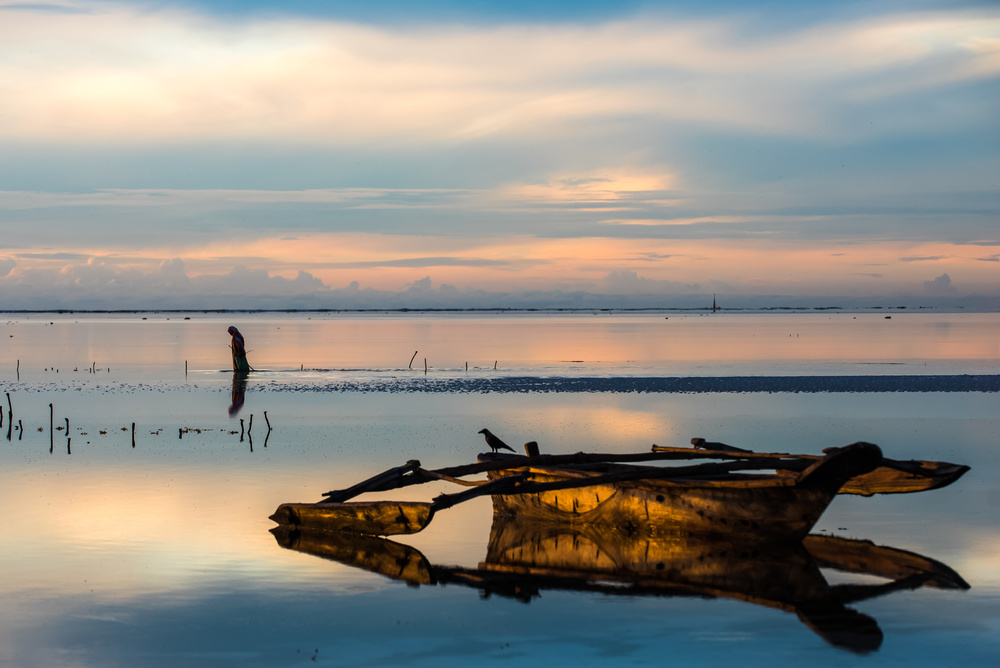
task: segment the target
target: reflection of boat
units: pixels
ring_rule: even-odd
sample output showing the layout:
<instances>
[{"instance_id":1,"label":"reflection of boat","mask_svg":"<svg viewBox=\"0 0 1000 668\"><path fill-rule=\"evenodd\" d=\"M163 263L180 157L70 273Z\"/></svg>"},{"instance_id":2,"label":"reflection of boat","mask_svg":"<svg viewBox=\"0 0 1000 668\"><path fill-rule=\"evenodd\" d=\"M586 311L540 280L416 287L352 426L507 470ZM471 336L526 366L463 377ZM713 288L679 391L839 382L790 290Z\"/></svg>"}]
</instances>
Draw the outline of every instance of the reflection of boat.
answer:
<instances>
[{"instance_id":1,"label":"reflection of boat","mask_svg":"<svg viewBox=\"0 0 1000 668\"><path fill-rule=\"evenodd\" d=\"M859 541L810 534L803 542L757 549L726 539L706 539L673 532L642 536L608 527L532 520L495 513L485 561L475 569L432 565L417 549L388 540L369 536L310 531L285 525L272 530L281 546L333 560L415 585L459 584L478 589L485 595L496 594L528 602L543 590L583 591L618 596L692 596L735 599L795 613L806 625L831 644L860 653L877 650L883 638L876 621L846 605L901 589L914 589L924 586L954 589L969 588L961 577L945 565L916 554ZM883 584L829 585L819 567L888 578Z\"/></svg>"},{"instance_id":2,"label":"reflection of boat","mask_svg":"<svg viewBox=\"0 0 1000 668\"><path fill-rule=\"evenodd\" d=\"M425 528L437 511L478 496L493 495L499 513L628 528L634 532L682 531L706 535L720 535L756 542L801 541L842 487L868 494L902 492L945 486L965 472L967 467L937 462L900 462L883 458L878 446L863 442L827 450L824 457L753 453L715 444L731 450L660 449L654 452L628 455L527 455L482 454L476 464L426 471L415 460L346 489L327 493L327 500L314 504L282 504L271 518L280 524L379 535L414 533ZM441 495L431 502L397 501L346 502L359 494L393 489L441 479L474 487L462 493ZM724 460L676 467L653 466L636 462L707 458ZM490 481L466 481L459 477L475 473L488 473Z\"/></svg>"}]
</instances>

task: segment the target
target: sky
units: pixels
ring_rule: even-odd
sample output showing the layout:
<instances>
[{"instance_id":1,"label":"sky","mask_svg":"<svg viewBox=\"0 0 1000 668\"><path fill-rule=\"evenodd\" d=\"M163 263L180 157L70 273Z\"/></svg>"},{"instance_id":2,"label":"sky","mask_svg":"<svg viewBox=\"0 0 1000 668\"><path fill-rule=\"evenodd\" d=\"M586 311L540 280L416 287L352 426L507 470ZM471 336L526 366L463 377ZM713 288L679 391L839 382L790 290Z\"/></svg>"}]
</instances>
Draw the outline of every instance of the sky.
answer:
<instances>
[{"instance_id":1,"label":"sky","mask_svg":"<svg viewBox=\"0 0 1000 668\"><path fill-rule=\"evenodd\" d=\"M690 307L719 302L730 305L968 304L1000 309L1000 7L994 2L913 1L801 3L591 1L271 2L258 1L122 2L0 0L0 309Z\"/></svg>"}]
</instances>

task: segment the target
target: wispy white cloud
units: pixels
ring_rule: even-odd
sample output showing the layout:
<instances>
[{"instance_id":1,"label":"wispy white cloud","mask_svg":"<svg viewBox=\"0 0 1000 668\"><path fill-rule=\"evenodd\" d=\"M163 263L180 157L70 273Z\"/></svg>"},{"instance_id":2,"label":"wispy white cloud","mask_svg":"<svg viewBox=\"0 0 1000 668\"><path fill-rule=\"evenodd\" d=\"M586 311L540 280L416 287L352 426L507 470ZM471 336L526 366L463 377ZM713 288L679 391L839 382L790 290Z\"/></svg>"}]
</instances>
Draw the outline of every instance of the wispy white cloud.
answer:
<instances>
[{"instance_id":1,"label":"wispy white cloud","mask_svg":"<svg viewBox=\"0 0 1000 668\"><path fill-rule=\"evenodd\" d=\"M312 19L254 18L235 22L176 8L73 1L77 13L45 13L9 7L0 26L0 136L19 140L85 142L161 142L241 139L349 144L387 141L417 143L464 140L495 134L525 137L571 132L594 120L644 117L767 134L853 134L859 129L838 120L838 113L858 102L1000 74L1000 12L896 15L830 24L761 37L737 20L625 20L597 25L433 26L403 30Z\"/></svg>"}]
</instances>

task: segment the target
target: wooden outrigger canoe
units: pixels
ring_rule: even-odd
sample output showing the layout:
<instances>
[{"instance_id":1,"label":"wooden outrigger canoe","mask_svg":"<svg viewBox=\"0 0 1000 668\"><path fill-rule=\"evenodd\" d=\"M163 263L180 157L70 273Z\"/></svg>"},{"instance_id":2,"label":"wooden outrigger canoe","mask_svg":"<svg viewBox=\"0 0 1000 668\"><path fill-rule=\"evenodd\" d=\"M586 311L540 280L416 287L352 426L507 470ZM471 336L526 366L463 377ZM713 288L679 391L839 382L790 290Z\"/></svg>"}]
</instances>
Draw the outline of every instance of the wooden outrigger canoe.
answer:
<instances>
[{"instance_id":1,"label":"wooden outrigger canoe","mask_svg":"<svg viewBox=\"0 0 1000 668\"><path fill-rule=\"evenodd\" d=\"M330 533L283 526L271 530L280 546L373 572L414 586L456 584L527 602L538 596L542 590L586 591L611 596L693 596L734 599L790 612L830 644L861 654L879 648L883 636L875 620L846 605L899 590L911 590L926 586L947 589L968 589L968 584L947 565L917 554L862 541L812 534L802 542L754 550L728 538L707 539L680 533L639 536L608 527L540 521L494 513L486 557L476 568L433 565L416 548L372 536ZM820 567L882 578L885 582L829 585Z\"/></svg>"},{"instance_id":2,"label":"wooden outrigger canoe","mask_svg":"<svg viewBox=\"0 0 1000 668\"><path fill-rule=\"evenodd\" d=\"M282 504L270 518L279 524L321 531L348 532L382 536L415 533L427 526L436 512L472 498L491 494L501 513L549 516L562 512L565 521L632 527L636 531L684 531L706 535L740 535L746 540L758 542L802 540L837 493L898 493L943 487L961 476L969 467L938 462L904 462L883 458L877 445L860 443L827 450L824 456L753 453L714 443L711 449L653 447L653 452L632 454L515 455L481 454L477 463L428 471L414 460L343 490L327 492L324 502ZM349 502L361 493L385 491L440 480L471 486L466 492L440 495L431 502L393 501ZM652 466L638 462L709 459L724 460L674 467ZM488 481L464 481L461 476L488 473Z\"/></svg>"}]
</instances>

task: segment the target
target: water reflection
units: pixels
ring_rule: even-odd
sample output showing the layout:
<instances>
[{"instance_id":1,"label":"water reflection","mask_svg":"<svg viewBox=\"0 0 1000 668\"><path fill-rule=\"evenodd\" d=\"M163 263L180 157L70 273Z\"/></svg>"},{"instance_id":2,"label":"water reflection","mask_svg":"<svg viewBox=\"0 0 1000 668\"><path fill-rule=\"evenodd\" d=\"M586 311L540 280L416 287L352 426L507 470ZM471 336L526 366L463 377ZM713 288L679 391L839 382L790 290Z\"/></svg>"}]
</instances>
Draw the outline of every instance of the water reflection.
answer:
<instances>
[{"instance_id":1,"label":"water reflection","mask_svg":"<svg viewBox=\"0 0 1000 668\"><path fill-rule=\"evenodd\" d=\"M386 539L359 535L312 532L281 525L271 530L282 547L335 561L417 586L426 585L460 585L477 589L483 599L495 595L528 603L546 590L590 592L609 596L726 598L748 602L795 614L800 621L830 644L862 655L880 648L884 636L876 620L848 605L896 591L922 588L969 589L969 585L951 568L925 556L864 541L812 534L800 543L755 549L724 539L709 539L671 533L649 536L630 534L607 527L540 521L494 514L485 560L475 568L434 565L418 549ZM829 584L820 568L883 578L880 584Z\"/></svg>"},{"instance_id":2,"label":"water reflection","mask_svg":"<svg viewBox=\"0 0 1000 668\"><path fill-rule=\"evenodd\" d=\"M233 372L231 399L231 404L228 409L228 413L230 417L235 417L243 406L245 401L245 394L246 390L248 373Z\"/></svg>"}]
</instances>

